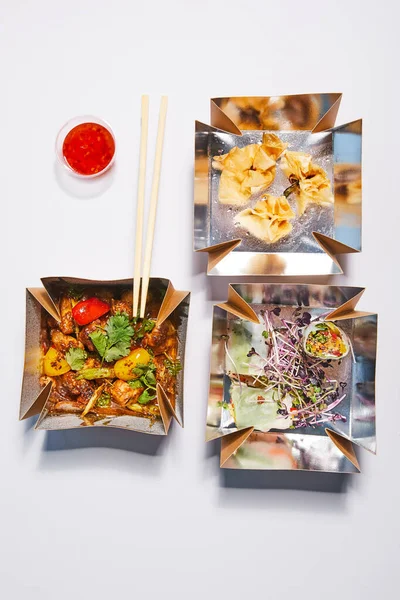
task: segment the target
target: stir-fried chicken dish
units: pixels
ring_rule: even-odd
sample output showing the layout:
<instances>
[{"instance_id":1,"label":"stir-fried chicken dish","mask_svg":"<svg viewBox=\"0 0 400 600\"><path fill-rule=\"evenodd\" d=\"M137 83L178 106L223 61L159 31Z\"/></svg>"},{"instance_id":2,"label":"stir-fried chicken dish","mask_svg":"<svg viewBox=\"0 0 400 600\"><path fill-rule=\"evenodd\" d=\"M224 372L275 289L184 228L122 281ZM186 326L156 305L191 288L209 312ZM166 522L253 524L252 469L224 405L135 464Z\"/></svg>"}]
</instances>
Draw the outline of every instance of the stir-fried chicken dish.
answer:
<instances>
[{"instance_id":1,"label":"stir-fried chicken dish","mask_svg":"<svg viewBox=\"0 0 400 600\"><path fill-rule=\"evenodd\" d=\"M171 317L158 325L156 319L161 304L149 296L147 306L147 314L145 319L134 318L132 312L132 290L126 290L119 293L113 289L73 289L65 290L59 301L60 323L47 314L42 320L41 339L43 358L41 384L46 385L49 381L53 383L47 406L51 414L78 414L84 419L97 419L126 415L147 417L153 419L161 415L157 399L157 385L161 386L173 406L175 402L177 376L181 368L178 353L178 339L176 327Z\"/></svg>"}]
</instances>

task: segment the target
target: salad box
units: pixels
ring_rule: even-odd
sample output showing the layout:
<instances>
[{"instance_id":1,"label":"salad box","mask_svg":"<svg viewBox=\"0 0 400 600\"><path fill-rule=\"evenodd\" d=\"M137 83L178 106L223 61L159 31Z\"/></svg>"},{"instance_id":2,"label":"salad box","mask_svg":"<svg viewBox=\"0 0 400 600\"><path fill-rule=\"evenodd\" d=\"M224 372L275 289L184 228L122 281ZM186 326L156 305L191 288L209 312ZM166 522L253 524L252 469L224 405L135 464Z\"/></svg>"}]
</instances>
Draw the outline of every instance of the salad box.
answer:
<instances>
[{"instance_id":1,"label":"salad box","mask_svg":"<svg viewBox=\"0 0 400 600\"><path fill-rule=\"evenodd\" d=\"M214 306L211 363L206 435L207 441L221 438L221 468L252 469L311 470L333 472L355 472L360 469L353 444L376 453L375 408L375 378L377 314L357 311L356 306L364 288L339 286L279 284L237 284L229 287L228 301Z\"/></svg>"}]
</instances>

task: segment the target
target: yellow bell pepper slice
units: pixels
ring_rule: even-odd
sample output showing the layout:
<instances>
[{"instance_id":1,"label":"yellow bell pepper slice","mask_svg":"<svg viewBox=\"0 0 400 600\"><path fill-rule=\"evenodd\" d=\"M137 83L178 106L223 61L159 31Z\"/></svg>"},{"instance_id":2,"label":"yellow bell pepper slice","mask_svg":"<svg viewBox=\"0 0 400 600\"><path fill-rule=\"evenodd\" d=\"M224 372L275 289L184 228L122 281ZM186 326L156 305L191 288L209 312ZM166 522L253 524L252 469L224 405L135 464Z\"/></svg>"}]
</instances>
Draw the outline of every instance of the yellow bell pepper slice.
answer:
<instances>
[{"instance_id":1,"label":"yellow bell pepper slice","mask_svg":"<svg viewBox=\"0 0 400 600\"><path fill-rule=\"evenodd\" d=\"M127 356L117 361L114 366L115 376L119 379L127 381L137 378L137 375L133 374L133 369L139 365L146 365L151 361L151 356L145 349L141 348L136 348Z\"/></svg>"},{"instance_id":2,"label":"yellow bell pepper slice","mask_svg":"<svg viewBox=\"0 0 400 600\"><path fill-rule=\"evenodd\" d=\"M71 369L68 363L65 359L61 353L51 346L44 357L43 366L44 374L48 376L57 376L66 373Z\"/></svg>"}]
</instances>

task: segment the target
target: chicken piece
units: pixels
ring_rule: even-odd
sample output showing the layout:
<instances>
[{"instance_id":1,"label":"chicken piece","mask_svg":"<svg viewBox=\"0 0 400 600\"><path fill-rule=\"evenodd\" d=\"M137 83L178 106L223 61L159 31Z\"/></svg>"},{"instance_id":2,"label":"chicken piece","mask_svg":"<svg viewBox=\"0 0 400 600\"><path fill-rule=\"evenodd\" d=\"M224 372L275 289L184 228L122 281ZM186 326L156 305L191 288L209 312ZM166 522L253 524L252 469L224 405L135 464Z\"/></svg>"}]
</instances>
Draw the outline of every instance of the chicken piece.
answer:
<instances>
[{"instance_id":1,"label":"chicken piece","mask_svg":"<svg viewBox=\"0 0 400 600\"><path fill-rule=\"evenodd\" d=\"M96 358L88 357L85 362L83 368L83 369L87 369L100 368L101 366L101 362L100 360Z\"/></svg>"},{"instance_id":2,"label":"chicken piece","mask_svg":"<svg viewBox=\"0 0 400 600\"><path fill-rule=\"evenodd\" d=\"M51 337L52 345L59 351L65 353L69 348L74 347L84 348L83 344L72 336L67 336L60 331L55 329L51 331Z\"/></svg>"},{"instance_id":3,"label":"chicken piece","mask_svg":"<svg viewBox=\"0 0 400 600\"><path fill-rule=\"evenodd\" d=\"M156 375L157 383L160 384L164 391L169 395L175 396L176 386L176 377L174 377L166 367L166 358L164 355L154 356L153 360L156 367Z\"/></svg>"},{"instance_id":4,"label":"chicken piece","mask_svg":"<svg viewBox=\"0 0 400 600\"><path fill-rule=\"evenodd\" d=\"M132 304L130 304L124 301L120 300L114 300L114 298L111 302L111 311L112 315L114 315L118 313L126 313L131 320L133 313L133 308Z\"/></svg>"},{"instance_id":5,"label":"chicken piece","mask_svg":"<svg viewBox=\"0 0 400 600\"><path fill-rule=\"evenodd\" d=\"M140 396L144 390L144 388L133 389L124 381L118 379L112 385L109 390L113 400L119 405L124 406L129 402L135 402Z\"/></svg>"},{"instance_id":6,"label":"chicken piece","mask_svg":"<svg viewBox=\"0 0 400 600\"><path fill-rule=\"evenodd\" d=\"M76 401L66 400L60 400L54 404L52 411L55 412L61 412L70 414L81 413L84 408L84 404L82 404Z\"/></svg>"},{"instance_id":7,"label":"chicken piece","mask_svg":"<svg viewBox=\"0 0 400 600\"><path fill-rule=\"evenodd\" d=\"M76 373L70 371L57 378L56 388L58 393L65 397L72 396L79 396L83 402L89 400L95 389L95 384L87 380L80 380L76 379Z\"/></svg>"},{"instance_id":8,"label":"chicken piece","mask_svg":"<svg viewBox=\"0 0 400 600\"><path fill-rule=\"evenodd\" d=\"M62 295L60 301L60 313L61 317L60 328L63 334L70 334L74 332L74 323L72 313L72 305L71 300L67 295Z\"/></svg>"},{"instance_id":9,"label":"chicken piece","mask_svg":"<svg viewBox=\"0 0 400 600\"><path fill-rule=\"evenodd\" d=\"M92 353L95 349L95 348L90 338L90 334L94 332L98 327L104 328L105 325L109 317L107 316L96 320L82 328L78 336L80 342Z\"/></svg>"},{"instance_id":10,"label":"chicken piece","mask_svg":"<svg viewBox=\"0 0 400 600\"><path fill-rule=\"evenodd\" d=\"M149 347L157 354L162 354L166 352L171 355L171 359L176 357L171 354L177 343L176 338L176 330L171 321L167 319L159 326L156 325L151 332L147 333L143 338L142 344L144 348Z\"/></svg>"}]
</instances>

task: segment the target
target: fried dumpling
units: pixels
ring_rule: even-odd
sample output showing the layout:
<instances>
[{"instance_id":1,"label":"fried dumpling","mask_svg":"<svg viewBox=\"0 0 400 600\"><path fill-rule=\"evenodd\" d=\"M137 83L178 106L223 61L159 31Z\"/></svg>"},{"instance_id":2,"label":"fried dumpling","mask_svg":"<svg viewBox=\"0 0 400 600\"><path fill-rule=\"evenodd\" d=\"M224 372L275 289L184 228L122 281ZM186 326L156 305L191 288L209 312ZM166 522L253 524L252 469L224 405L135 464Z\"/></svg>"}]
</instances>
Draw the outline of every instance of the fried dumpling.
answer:
<instances>
[{"instance_id":1,"label":"fried dumpling","mask_svg":"<svg viewBox=\"0 0 400 600\"><path fill-rule=\"evenodd\" d=\"M276 134L270 133L263 133L262 147L267 155L272 159L277 160L288 146L288 143L283 142Z\"/></svg>"},{"instance_id":2,"label":"fried dumpling","mask_svg":"<svg viewBox=\"0 0 400 600\"><path fill-rule=\"evenodd\" d=\"M331 188L331 184L326 172L318 165L312 163L310 154L299 152L294 152L288 151L282 158L280 165L283 171L290 181L297 196L298 214L302 215L310 203L315 203L319 205L329 204L333 202L333 196Z\"/></svg>"},{"instance_id":3,"label":"fried dumpling","mask_svg":"<svg viewBox=\"0 0 400 600\"><path fill-rule=\"evenodd\" d=\"M257 238L268 243L274 243L291 232L292 228L291 221L295 216L285 196L277 197L269 195L265 195L261 200L256 203L254 207L245 209L238 214L235 221Z\"/></svg>"},{"instance_id":4,"label":"fried dumpling","mask_svg":"<svg viewBox=\"0 0 400 600\"><path fill-rule=\"evenodd\" d=\"M213 157L213 167L222 171L219 184L219 201L223 204L228 204L240 206L246 204L251 195L258 191L265 189L271 184L275 177L276 169L276 160L288 146L273 133L265 133L261 144L250 144L242 148L234 147L226 154Z\"/></svg>"},{"instance_id":5,"label":"fried dumpling","mask_svg":"<svg viewBox=\"0 0 400 600\"><path fill-rule=\"evenodd\" d=\"M249 169L252 167L254 159L259 148L259 144L250 144L242 148L234 147L226 154L213 157L213 167L220 170L226 170L238 173Z\"/></svg>"}]
</instances>

